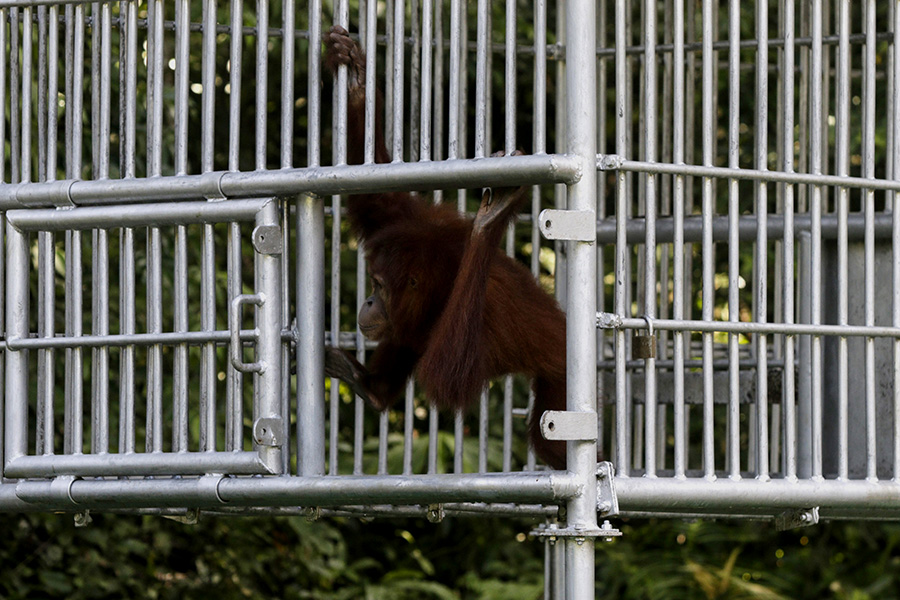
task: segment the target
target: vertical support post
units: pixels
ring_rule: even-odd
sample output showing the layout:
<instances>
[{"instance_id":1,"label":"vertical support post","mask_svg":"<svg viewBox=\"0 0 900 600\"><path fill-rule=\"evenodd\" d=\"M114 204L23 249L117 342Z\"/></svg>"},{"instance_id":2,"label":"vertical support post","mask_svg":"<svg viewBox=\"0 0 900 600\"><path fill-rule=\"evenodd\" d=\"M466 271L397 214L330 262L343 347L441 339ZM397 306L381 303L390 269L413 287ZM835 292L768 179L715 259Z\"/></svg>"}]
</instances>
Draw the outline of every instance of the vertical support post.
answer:
<instances>
[{"instance_id":1,"label":"vertical support post","mask_svg":"<svg viewBox=\"0 0 900 600\"><path fill-rule=\"evenodd\" d=\"M257 360L265 366L264 370L256 375L256 389L257 397L254 403L254 422L264 419L282 420L282 433L274 433L274 441L263 444L259 443L259 434L254 426L255 448L261 459L273 473L280 473L283 467L282 454L284 450L283 431L287 424L282 413L281 391L282 387L281 334L283 327L282 302L281 259L282 250L258 249L255 267L256 288L265 300L256 309L256 327L261 332L257 343ZM279 203L271 200L256 216L256 228L275 226L279 224Z\"/></svg>"},{"instance_id":2,"label":"vertical support post","mask_svg":"<svg viewBox=\"0 0 900 600\"><path fill-rule=\"evenodd\" d=\"M5 408L4 423L5 442L4 467L10 461L27 453L27 413L29 389L28 384L28 356L26 350L6 350ZM6 284L7 294L6 311L7 341L28 337L29 309L29 265L28 236L7 223L6 228L7 239Z\"/></svg>"},{"instance_id":3,"label":"vertical support post","mask_svg":"<svg viewBox=\"0 0 900 600\"><path fill-rule=\"evenodd\" d=\"M324 201L321 197L303 194L299 197L297 205L297 327L300 334L296 350L297 371L298 451L298 471L300 476L325 475L324 355L323 350L325 311L324 303L325 293L324 265L325 257Z\"/></svg>"},{"instance_id":4,"label":"vertical support post","mask_svg":"<svg viewBox=\"0 0 900 600\"><path fill-rule=\"evenodd\" d=\"M580 182L567 187L568 210L594 211L596 207L596 56L595 3L585 0L567 2L566 105L567 122L566 151L579 157L585 166ZM567 302L567 410L596 414L596 251L593 243L568 241ZM567 466L584 484L583 493L569 501L567 507L568 528L592 530L597 528L596 505L596 440L568 442ZM594 598L594 546L590 539L566 538L566 576L567 598Z\"/></svg>"}]
</instances>

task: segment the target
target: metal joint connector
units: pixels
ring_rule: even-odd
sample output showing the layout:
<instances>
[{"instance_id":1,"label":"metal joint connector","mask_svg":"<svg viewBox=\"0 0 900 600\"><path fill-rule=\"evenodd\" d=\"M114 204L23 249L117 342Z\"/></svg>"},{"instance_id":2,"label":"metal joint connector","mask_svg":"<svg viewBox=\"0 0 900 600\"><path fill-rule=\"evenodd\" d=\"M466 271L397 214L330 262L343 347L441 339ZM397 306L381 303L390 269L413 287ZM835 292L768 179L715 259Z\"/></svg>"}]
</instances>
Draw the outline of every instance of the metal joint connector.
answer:
<instances>
[{"instance_id":1,"label":"metal joint connector","mask_svg":"<svg viewBox=\"0 0 900 600\"><path fill-rule=\"evenodd\" d=\"M613 154L597 154L597 169L602 171L619 170L622 166L624 162L624 158L619 155Z\"/></svg>"},{"instance_id":2,"label":"metal joint connector","mask_svg":"<svg viewBox=\"0 0 900 600\"><path fill-rule=\"evenodd\" d=\"M623 327L624 322L622 317L614 313L600 312L597 315L597 327L601 329L619 329Z\"/></svg>"}]
</instances>

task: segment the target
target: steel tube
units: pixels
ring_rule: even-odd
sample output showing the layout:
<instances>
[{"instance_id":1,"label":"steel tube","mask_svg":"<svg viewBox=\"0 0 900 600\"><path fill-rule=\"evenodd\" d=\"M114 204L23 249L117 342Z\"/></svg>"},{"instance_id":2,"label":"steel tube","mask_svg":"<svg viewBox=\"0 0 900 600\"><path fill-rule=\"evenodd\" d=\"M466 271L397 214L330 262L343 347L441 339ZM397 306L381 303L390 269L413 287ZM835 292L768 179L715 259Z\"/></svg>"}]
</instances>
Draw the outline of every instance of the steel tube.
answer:
<instances>
[{"instance_id":1,"label":"steel tube","mask_svg":"<svg viewBox=\"0 0 900 600\"><path fill-rule=\"evenodd\" d=\"M653 328L659 330L700 332L705 333L739 333L748 335L761 334L809 335L818 336L853 337L877 337L900 338L900 330L891 326L879 326L873 327L845 325L827 325L722 321L718 320L689 320L657 319L652 321ZM598 322L600 327L611 329L645 329L649 326L644 318L620 318L616 315L598 314Z\"/></svg>"},{"instance_id":2,"label":"steel tube","mask_svg":"<svg viewBox=\"0 0 900 600\"><path fill-rule=\"evenodd\" d=\"M596 250L593 243L568 241L567 290L566 304L567 322L567 410L597 414L596 331L593 326L597 303L596 276ZM597 116L595 2L570 0L566 4L566 150L588 162L596 156L596 132ZM597 491L595 481L597 465L597 440L567 442L567 468L583 486L580 494L567 503L566 523L568 528L594 530L597 526ZM566 542L566 591L569 598L588 598L594 595L594 545L569 538ZM567 190L568 210L596 211L596 170L587 169L578 183L569 186Z\"/></svg>"},{"instance_id":3,"label":"steel tube","mask_svg":"<svg viewBox=\"0 0 900 600\"><path fill-rule=\"evenodd\" d=\"M6 468L6 475L11 478L36 478L75 475L82 477L127 476L138 474L142 476L186 475L201 475L209 473L250 474L270 474L274 472L256 452L183 452L170 453L113 453L42 456L21 456L11 461Z\"/></svg>"}]
</instances>

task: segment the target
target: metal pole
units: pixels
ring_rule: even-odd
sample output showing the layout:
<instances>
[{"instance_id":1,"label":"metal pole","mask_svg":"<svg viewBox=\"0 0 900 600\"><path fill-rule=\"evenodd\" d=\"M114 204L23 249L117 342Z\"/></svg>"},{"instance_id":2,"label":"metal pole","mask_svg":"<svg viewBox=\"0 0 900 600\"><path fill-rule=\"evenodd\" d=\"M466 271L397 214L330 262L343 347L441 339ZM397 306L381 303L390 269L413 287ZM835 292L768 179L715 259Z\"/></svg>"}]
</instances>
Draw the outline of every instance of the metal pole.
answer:
<instances>
[{"instance_id":1,"label":"metal pole","mask_svg":"<svg viewBox=\"0 0 900 600\"><path fill-rule=\"evenodd\" d=\"M582 180L568 188L568 209L594 212L596 205L596 169L588 167L596 154L596 56L595 3L585 0L567 2L566 34L567 42L566 67L567 151L586 161ZM567 410L596 414L596 330L594 326L596 313L596 251L593 243L569 242L567 281ZM567 524L568 528L593 530L597 527L596 504L596 440L568 442L567 466L584 485L582 494L567 503ZM566 542L566 577L567 597L571 599L594 598L594 545L589 540L568 538Z\"/></svg>"}]
</instances>

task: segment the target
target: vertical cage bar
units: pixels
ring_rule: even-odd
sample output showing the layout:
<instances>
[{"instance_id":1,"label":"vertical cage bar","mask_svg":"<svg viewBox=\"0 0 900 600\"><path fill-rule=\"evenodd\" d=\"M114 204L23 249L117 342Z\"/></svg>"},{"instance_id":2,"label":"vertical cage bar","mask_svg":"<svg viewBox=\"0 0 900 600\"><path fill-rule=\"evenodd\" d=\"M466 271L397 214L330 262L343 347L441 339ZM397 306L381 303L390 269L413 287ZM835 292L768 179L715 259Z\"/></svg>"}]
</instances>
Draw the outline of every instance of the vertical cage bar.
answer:
<instances>
[{"instance_id":1,"label":"vertical cage bar","mask_svg":"<svg viewBox=\"0 0 900 600\"><path fill-rule=\"evenodd\" d=\"M176 174L187 174L188 97L190 36L190 8L188 0L179 0L175 5L175 168ZM186 344L180 343L174 347L173 384L173 408L172 449L176 452L188 451L188 392L189 380L188 349ZM174 331L181 333L188 331L187 248L187 228L180 224L175 231L173 290L174 294Z\"/></svg>"},{"instance_id":2,"label":"vertical cage bar","mask_svg":"<svg viewBox=\"0 0 900 600\"><path fill-rule=\"evenodd\" d=\"M894 480L900 479L900 339L894 339L893 346L893 475ZM900 327L900 214L895 193L892 214L892 250L893 282L892 323L893 327ZM892 61L894 89L900 88L900 0L893 3L893 25ZM896 150L900 145L900 119L895 114L891 136L895 150L891 156L893 163L893 177L900 180L900 154Z\"/></svg>"},{"instance_id":3,"label":"vertical cage bar","mask_svg":"<svg viewBox=\"0 0 900 600\"><path fill-rule=\"evenodd\" d=\"M644 0L644 107L645 113L643 121L644 135L643 143L645 160L654 163L657 159L657 129L656 120L658 107L656 66L657 18L656 0ZM645 219L646 223L644 245L644 316L652 321L656 316L657 294L656 244L657 182L656 176L652 174L645 174ZM656 477L657 461L657 375L655 358L650 357L644 360L645 377L645 475L652 477Z\"/></svg>"},{"instance_id":4,"label":"vertical cage bar","mask_svg":"<svg viewBox=\"0 0 900 600\"><path fill-rule=\"evenodd\" d=\"M82 177L83 102L84 26L84 5L74 6L74 30L72 34L71 62L72 68L72 90L67 102L67 113L71 107L71 126L67 134L67 142L71 152L70 163L66 165L68 178ZM83 410L83 351L81 346L66 350L66 372L67 386L64 448L66 453L81 453L83 444L83 429L80 424ZM82 318L83 301L82 234L79 230L66 233L66 270L66 309L67 335L81 335L83 330Z\"/></svg>"},{"instance_id":5,"label":"vertical cage bar","mask_svg":"<svg viewBox=\"0 0 900 600\"><path fill-rule=\"evenodd\" d=\"M124 3L123 25L121 29L121 53L124 57L121 67L123 89L121 106L123 113L120 117L123 124L122 141L122 176L127 179L135 177L137 58L137 7L133 2ZM135 419L135 346L125 346L120 350L119 385L119 453L135 453L136 424ZM136 290L134 232L133 228L122 228L120 238L120 270L119 275L120 303L119 310L120 334L133 335L136 331L135 294Z\"/></svg>"},{"instance_id":6,"label":"vertical cage bar","mask_svg":"<svg viewBox=\"0 0 900 600\"><path fill-rule=\"evenodd\" d=\"M714 81L715 58L713 51L713 39L715 28L712 12L713 8L711 0L704 0L702 10L702 86L703 91L702 106L702 145L703 165L710 166L714 164L714 142L713 138L715 121L712 98L715 94ZM714 213L713 183L711 178L704 177L702 181L702 320L711 322L714 317L714 269L715 263L712 230L712 217ZM714 430L713 347L713 334L704 333L702 354L703 368L703 462L704 477L710 479L715 477Z\"/></svg>"},{"instance_id":7,"label":"vertical cage bar","mask_svg":"<svg viewBox=\"0 0 900 600\"><path fill-rule=\"evenodd\" d=\"M673 6L674 26L673 51L673 150L672 159L676 165L684 162L685 137L684 133L685 115L685 33L684 0L674 0ZM674 351L673 355L674 403L673 411L674 457L675 478L682 478L686 477L687 435L685 417L684 365L685 359L685 332L675 332L673 336ZM684 319L684 302L685 254L684 243L685 183L683 175L674 176L673 187L673 214L674 226L673 249L673 319Z\"/></svg>"},{"instance_id":8,"label":"vertical cage bar","mask_svg":"<svg viewBox=\"0 0 900 600\"><path fill-rule=\"evenodd\" d=\"M444 20L444 3L440 1L424 0L429 3L433 2L434 14L434 55L433 59L434 69L433 134L433 140L431 146L433 160L440 160L444 155L444 129L445 125L444 116L445 99L444 92L445 72L444 55L445 57L444 30L443 26ZM435 203L441 203L443 199L443 190L434 190L433 199Z\"/></svg>"},{"instance_id":9,"label":"vertical cage bar","mask_svg":"<svg viewBox=\"0 0 900 600\"><path fill-rule=\"evenodd\" d=\"M256 69L256 93L255 97L256 107L256 125L255 146L256 170L263 170L267 168L266 153L267 134L266 129L268 118L267 102L268 84L268 48L269 0L257 0L257 22Z\"/></svg>"},{"instance_id":10,"label":"vertical cage bar","mask_svg":"<svg viewBox=\"0 0 900 600\"><path fill-rule=\"evenodd\" d=\"M629 4L624 0L616 0L615 66L616 80L616 153L622 156L627 155L627 147L629 120L626 116L627 88L629 84L626 66L626 49L627 41L625 17ZM619 475L626 476L630 474L630 457L628 443L628 410L627 401L626 333L622 328L615 331L616 421L616 471ZM614 269L616 274L615 293L615 313L623 317L629 316L625 275L627 268L627 257L626 216L628 212L628 183L627 174L623 171L616 171L616 243Z\"/></svg>"},{"instance_id":11,"label":"vertical cage bar","mask_svg":"<svg viewBox=\"0 0 900 600\"><path fill-rule=\"evenodd\" d=\"M9 111L10 135L9 139L10 149L10 163L11 183L19 183L21 176L20 163L21 139L21 122L16 118L20 110L20 56L19 7L12 7L9 11L9 29L10 33L9 44Z\"/></svg>"},{"instance_id":12,"label":"vertical cage bar","mask_svg":"<svg viewBox=\"0 0 900 600\"><path fill-rule=\"evenodd\" d=\"M393 44L392 50L393 54L393 76L392 80L393 90L392 116L393 120L392 135L393 133L392 154L393 162L403 162L404 108L404 82L405 74L404 63L405 19L405 3L401 0L395 0L393 8L394 12L393 25L390 31L391 40Z\"/></svg>"},{"instance_id":13,"label":"vertical cage bar","mask_svg":"<svg viewBox=\"0 0 900 600\"><path fill-rule=\"evenodd\" d=\"M32 106L33 36L33 9L29 6L25 6L22 10L21 58L22 62L21 69L21 101L20 126L21 144L20 148L21 156L21 168L19 181L23 183L32 182ZM12 113L11 117L14 121L16 113ZM18 30L18 22L13 24Z\"/></svg>"},{"instance_id":14,"label":"vertical cage bar","mask_svg":"<svg viewBox=\"0 0 900 600\"><path fill-rule=\"evenodd\" d=\"M421 113L424 108L423 98L426 88L422 84L421 63L422 41L421 36L419 4L419 0L411 0L410 9L409 31L412 39L410 48L409 101L409 136L408 141L409 157L410 161L419 161L420 140L426 134L420 128Z\"/></svg>"},{"instance_id":15,"label":"vertical cage bar","mask_svg":"<svg viewBox=\"0 0 900 600\"><path fill-rule=\"evenodd\" d=\"M7 97L7 93L6 80L10 53L3 53L0 57L0 110L5 116ZM7 159L6 148L7 139L6 134L6 118L0 118L0 183L6 183L6 163ZM0 8L0 47L7 48L9 43L7 34L8 10L4 8ZM70 21L67 24L67 32L69 31Z\"/></svg>"},{"instance_id":16,"label":"vertical cage bar","mask_svg":"<svg viewBox=\"0 0 900 600\"><path fill-rule=\"evenodd\" d=\"M0 330L8 335L6 327L6 286L5 282L6 274L6 245L5 233L6 225L4 216L0 217ZM1 53L0 58L0 114L5 115L6 107L6 80L8 57L8 53ZM0 118L0 184L5 183L7 154L6 151L6 131L5 118ZM7 28L7 21L8 11L0 8L0 47L6 48L8 43ZM5 409L0 420L0 470L5 467ZM6 351L0 354L0 377L6 382ZM4 390L4 405L7 397Z\"/></svg>"},{"instance_id":17,"label":"vertical cage bar","mask_svg":"<svg viewBox=\"0 0 900 600\"><path fill-rule=\"evenodd\" d=\"M812 83L810 91L810 121L809 132L810 172L815 175L821 174L823 167L823 53L823 13L821 3L813 1L811 13L811 28L812 48L810 60L810 68ZM823 388L823 340L819 335L811 338L811 382L810 425L811 477L819 480L823 474L822 454ZM822 206L822 187L812 186L810 192L810 300L810 322L814 325L820 324L822 316L822 235L821 228Z\"/></svg>"},{"instance_id":18,"label":"vertical cage bar","mask_svg":"<svg viewBox=\"0 0 900 600\"><path fill-rule=\"evenodd\" d=\"M229 56L229 127L228 170L233 171L240 170L239 159L241 124L241 112L243 40L242 32L243 14L243 0L231 0L230 6L231 18L231 34ZM242 450L242 376L229 359L225 366L226 377L225 404L225 451ZM242 293L241 276L241 231L239 223L231 223L228 228L226 253L227 257L227 305L231 308L233 299ZM310 112L317 101L319 88L309 90ZM318 136L308 138L308 147L311 153L318 145ZM310 118L310 130L315 126Z\"/></svg>"},{"instance_id":19,"label":"vertical cage bar","mask_svg":"<svg viewBox=\"0 0 900 600\"><path fill-rule=\"evenodd\" d=\"M782 170L786 173L794 172L794 154L795 140L794 136L795 38L795 0L784 0L782 29L784 38L783 61L784 82L782 87L783 93L783 159ZM784 336L784 356L782 406L784 418L784 441L783 472L786 479L795 480L797 475L796 421L795 406L795 336ZM783 191L784 233L783 238L783 264L782 269L784 280L783 290L784 320L786 324L794 324L795 302L795 284L794 271L795 255L794 232L795 186L785 184Z\"/></svg>"},{"instance_id":20,"label":"vertical cage bar","mask_svg":"<svg viewBox=\"0 0 900 600\"><path fill-rule=\"evenodd\" d=\"M47 7L38 7L39 33L39 73L38 100L39 160L39 180L56 180L56 105L58 38L58 21L51 18L48 32ZM55 353L49 349L38 352L38 408L36 454L52 454L55 446L54 425ZM55 333L55 246L53 233L42 231L39 235L39 326L38 336L51 338ZM58 16L58 7L51 7L51 17Z\"/></svg>"},{"instance_id":21,"label":"vertical cage bar","mask_svg":"<svg viewBox=\"0 0 900 600\"><path fill-rule=\"evenodd\" d=\"M95 63L99 65L99 86L95 88L99 94L93 96L92 101L99 104L96 114L99 119L92 129L96 132L95 143L95 153L99 160L95 165L97 179L109 178L110 154L111 55L112 51L111 26L111 6L107 3L94 7L93 16L100 19L99 35L97 21L93 22L94 42L100 46L91 48ZM109 449L109 347L92 348L92 453L106 453ZM97 335L107 335L109 331L109 280L108 231L104 229L95 229L92 233L92 334ZM98 73L94 71L95 78Z\"/></svg>"},{"instance_id":22,"label":"vertical cage bar","mask_svg":"<svg viewBox=\"0 0 900 600\"><path fill-rule=\"evenodd\" d=\"M536 0L534 10L534 71L533 108L534 115L533 134L534 143L533 152L537 154L546 154L547 110L547 92L546 88L547 72L547 5L545 0ZM531 270L534 277L539 280L540 272L540 260L541 240L539 228L536 226L541 208L541 186L532 186L531 215L532 220L531 237L532 254L531 259ZM533 470L535 462L534 450L529 447L526 457L526 470ZM529 415L533 409L534 397L533 390L529 390L527 411Z\"/></svg>"},{"instance_id":23,"label":"vertical cage bar","mask_svg":"<svg viewBox=\"0 0 900 600\"><path fill-rule=\"evenodd\" d=\"M758 0L756 19L757 52L756 60L756 169L763 171L768 170L768 21L768 2ZM757 365L756 396L757 426L756 435L758 442L756 462L758 477L763 480L769 478L768 413L768 350L767 337L761 333L756 339ZM768 211L768 190L766 182L759 182L756 188L756 202L757 232L755 262L757 279L755 288L756 320L763 323L768 321L768 237L767 233Z\"/></svg>"},{"instance_id":24,"label":"vertical cage bar","mask_svg":"<svg viewBox=\"0 0 900 600\"><path fill-rule=\"evenodd\" d=\"M7 294L6 311L6 340L24 339L28 337L29 309L29 267L28 236L6 223L6 290ZM28 350L8 350L4 351L6 363L5 382L5 460L8 462L27 453L27 435L28 420L27 402L29 397L28 378Z\"/></svg>"},{"instance_id":25,"label":"vertical cage bar","mask_svg":"<svg viewBox=\"0 0 900 600\"><path fill-rule=\"evenodd\" d=\"M450 45L449 62L449 93L448 102L449 106L448 117L448 148L447 159L454 159L460 157L459 122L460 88L460 74L461 50L460 46L461 30L460 15L461 11L460 0L450 0Z\"/></svg>"},{"instance_id":26,"label":"vertical cage bar","mask_svg":"<svg viewBox=\"0 0 900 600\"><path fill-rule=\"evenodd\" d=\"M148 0L148 52L147 171L149 177L162 175L163 84L164 5L161 0ZM156 343L148 348L147 367L147 401L146 452L161 452L163 447L163 415L162 346ZM147 333L162 333L162 252L160 229L152 226L147 232L147 268L146 272L147 300Z\"/></svg>"},{"instance_id":27,"label":"vertical cage bar","mask_svg":"<svg viewBox=\"0 0 900 600\"><path fill-rule=\"evenodd\" d=\"M45 110L47 99L48 71L47 58L48 54L47 25L47 7L40 5L37 9L38 45L37 82L37 120L38 150L37 181L46 181L47 176L46 167L46 162L48 151L47 126L47 114Z\"/></svg>"},{"instance_id":28,"label":"vertical cage bar","mask_svg":"<svg viewBox=\"0 0 900 600\"><path fill-rule=\"evenodd\" d=\"M36 454L52 454L54 450L54 390L55 386L54 369L54 352L49 349L38 350L37 398L36 416L37 432L35 440ZM38 232L38 337L51 338L55 335L55 274L54 235L49 232Z\"/></svg>"},{"instance_id":29,"label":"vertical cage bar","mask_svg":"<svg viewBox=\"0 0 900 600\"><path fill-rule=\"evenodd\" d=\"M202 8L203 30L202 42L201 105L201 171L205 173L214 170L215 81L217 5L216 0L204 0ZM201 349L200 380L200 416L199 447L201 451L214 451L216 446L216 351L215 344L211 342L203 345ZM216 318L215 245L213 224L204 224L201 257L201 330L209 332L215 329ZM287 80L284 85L290 86Z\"/></svg>"},{"instance_id":30,"label":"vertical cage bar","mask_svg":"<svg viewBox=\"0 0 900 600\"><path fill-rule=\"evenodd\" d=\"M596 26L595 3L588 1L572 1L567 4L566 92L567 104L567 152L580 157L586 165L582 179L567 189L569 210L595 211L596 207L596 120ZM585 412L596 415L597 372L596 367L596 251L593 243L568 242L567 329L567 410ZM567 467L585 483L582 494L567 503L567 527L592 529L597 527L596 488L595 484L597 447L596 440L571 442L567 443ZM567 593L569 598L588 598L594 596L594 545L569 538L566 542L566 573Z\"/></svg>"},{"instance_id":31,"label":"vertical cage bar","mask_svg":"<svg viewBox=\"0 0 900 600\"><path fill-rule=\"evenodd\" d=\"M849 176L849 143L850 125L849 116L851 66L850 45L850 1L838 0L837 6L838 14L838 34L835 143L836 176ZM849 188L837 188L836 207L838 222L837 259L837 325L849 325L849 281L847 224L849 212ZM848 347L846 338L841 337L836 340L838 347L838 435L838 479L847 479L849 474L849 398Z\"/></svg>"},{"instance_id":32,"label":"vertical cage bar","mask_svg":"<svg viewBox=\"0 0 900 600\"><path fill-rule=\"evenodd\" d=\"M419 139L418 160L427 161L432 160L432 101L434 74L433 58L435 54L433 46L434 38L434 19L433 0L423 0L422 5L421 34L421 65L420 69L421 81Z\"/></svg>"},{"instance_id":33,"label":"vertical cage bar","mask_svg":"<svg viewBox=\"0 0 900 600\"><path fill-rule=\"evenodd\" d=\"M863 91L862 96L864 100L862 147L862 177L875 178L875 152L876 116L875 112L876 86L876 13L874 0L867 0L863 7L865 18L864 27L866 39L863 66ZM874 338L868 337L864 339L865 349L866 478L873 481L877 479L877 458L875 344ZM875 191L867 188L863 193L863 204L865 216L864 245L865 326L873 328L875 324Z\"/></svg>"},{"instance_id":34,"label":"vertical cage bar","mask_svg":"<svg viewBox=\"0 0 900 600\"><path fill-rule=\"evenodd\" d=\"M731 0L729 16L729 150L728 163L730 168L739 168L740 123L740 0ZM740 374L739 355L739 334L728 334L729 380L726 463L729 477L733 479L740 478L740 427L739 378ZM739 291L740 269L740 256L738 222L740 214L739 199L739 187L737 179L729 179L728 204L729 227L728 250L729 295L728 306L729 321L736 323L739 319L740 303Z\"/></svg>"}]
</instances>

